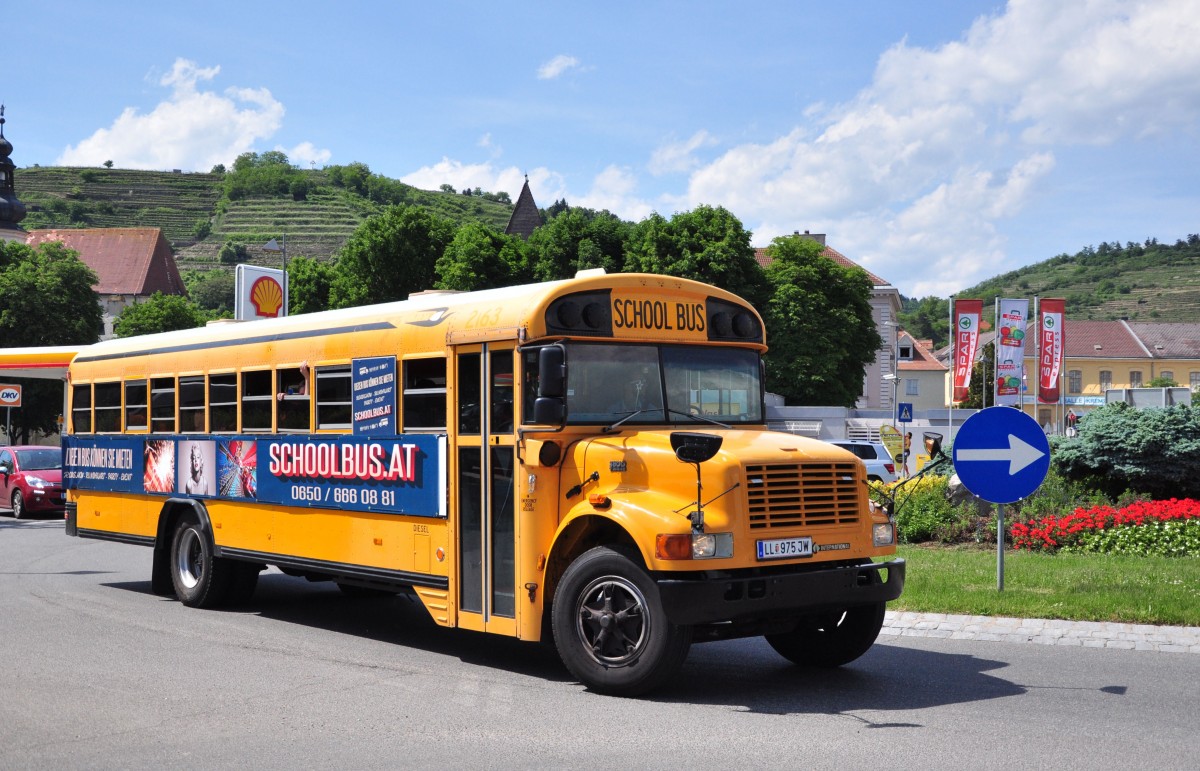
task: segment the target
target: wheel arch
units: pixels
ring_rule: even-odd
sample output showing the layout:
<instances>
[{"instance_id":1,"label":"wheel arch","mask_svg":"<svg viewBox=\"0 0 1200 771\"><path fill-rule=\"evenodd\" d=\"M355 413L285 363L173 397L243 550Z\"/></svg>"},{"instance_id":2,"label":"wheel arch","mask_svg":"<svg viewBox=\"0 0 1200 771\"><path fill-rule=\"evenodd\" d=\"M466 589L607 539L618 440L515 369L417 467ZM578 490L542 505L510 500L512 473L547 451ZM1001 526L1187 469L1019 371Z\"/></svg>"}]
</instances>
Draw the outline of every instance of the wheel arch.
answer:
<instances>
[{"instance_id":1,"label":"wheel arch","mask_svg":"<svg viewBox=\"0 0 1200 771\"><path fill-rule=\"evenodd\" d=\"M172 535L179 520L186 514L194 514L204 535L213 543L213 530L207 509L202 502L194 499L172 497L165 501L159 513L153 554L151 587L153 592L160 595L174 595L174 589L170 574L170 556Z\"/></svg>"},{"instance_id":2,"label":"wheel arch","mask_svg":"<svg viewBox=\"0 0 1200 771\"><path fill-rule=\"evenodd\" d=\"M608 546L621 552L644 568L645 562L633 536L619 522L604 516L592 514L577 517L566 523L561 529L552 544L545 571L542 614L544 621L548 619L552 607L554 595L568 566L579 556L597 546Z\"/></svg>"}]
</instances>

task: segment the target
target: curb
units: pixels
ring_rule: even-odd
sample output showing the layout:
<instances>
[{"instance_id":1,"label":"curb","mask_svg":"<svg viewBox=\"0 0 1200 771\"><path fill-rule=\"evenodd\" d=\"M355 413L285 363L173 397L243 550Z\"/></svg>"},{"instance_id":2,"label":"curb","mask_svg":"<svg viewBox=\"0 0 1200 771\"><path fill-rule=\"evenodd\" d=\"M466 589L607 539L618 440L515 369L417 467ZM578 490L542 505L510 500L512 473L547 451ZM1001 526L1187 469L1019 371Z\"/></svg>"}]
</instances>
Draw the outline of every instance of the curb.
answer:
<instances>
[{"instance_id":1,"label":"curb","mask_svg":"<svg viewBox=\"0 0 1200 771\"><path fill-rule=\"evenodd\" d=\"M1200 627L1167 626L1106 622L1071 621L1055 619L1023 619L1003 617L888 611L880 635L896 637L912 636L964 640L982 640L1007 642L1200 654Z\"/></svg>"}]
</instances>

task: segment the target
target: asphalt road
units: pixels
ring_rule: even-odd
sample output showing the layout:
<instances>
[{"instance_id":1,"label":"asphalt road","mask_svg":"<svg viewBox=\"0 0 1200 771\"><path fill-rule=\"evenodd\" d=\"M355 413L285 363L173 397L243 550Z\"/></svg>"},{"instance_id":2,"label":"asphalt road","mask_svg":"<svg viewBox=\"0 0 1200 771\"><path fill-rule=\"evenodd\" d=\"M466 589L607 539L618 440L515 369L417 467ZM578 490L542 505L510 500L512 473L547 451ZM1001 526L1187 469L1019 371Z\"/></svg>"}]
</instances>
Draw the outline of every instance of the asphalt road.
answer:
<instances>
[{"instance_id":1,"label":"asphalt road","mask_svg":"<svg viewBox=\"0 0 1200 771\"><path fill-rule=\"evenodd\" d=\"M281 768L781 768L1194 768L1200 749L1194 722L1200 699L1200 655L911 636L885 636L864 658L838 671L793 668L759 639L695 645L680 678L650 698L635 700L596 696L574 683L548 647L438 628L408 599L346 599L334 587L267 573L252 603L232 611L199 611L150 593L148 548L66 538L59 520L16 521L0 516L0 769Z\"/></svg>"}]
</instances>

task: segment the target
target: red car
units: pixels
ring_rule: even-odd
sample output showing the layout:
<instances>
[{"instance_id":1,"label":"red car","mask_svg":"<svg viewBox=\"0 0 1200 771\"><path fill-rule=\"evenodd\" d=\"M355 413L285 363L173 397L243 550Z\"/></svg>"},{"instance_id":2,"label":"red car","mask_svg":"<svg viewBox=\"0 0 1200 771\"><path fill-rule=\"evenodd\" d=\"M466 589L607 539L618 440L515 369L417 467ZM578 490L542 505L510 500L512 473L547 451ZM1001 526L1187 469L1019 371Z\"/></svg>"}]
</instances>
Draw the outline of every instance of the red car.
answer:
<instances>
[{"instance_id":1,"label":"red car","mask_svg":"<svg viewBox=\"0 0 1200 771\"><path fill-rule=\"evenodd\" d=\"M0 506L11 505L13 517L18 519L28 514L42 512L63 514L65 510L65 497L62 482L62 451L60 447L38 446L0 447Z\"/></svg>"}]
</instances>

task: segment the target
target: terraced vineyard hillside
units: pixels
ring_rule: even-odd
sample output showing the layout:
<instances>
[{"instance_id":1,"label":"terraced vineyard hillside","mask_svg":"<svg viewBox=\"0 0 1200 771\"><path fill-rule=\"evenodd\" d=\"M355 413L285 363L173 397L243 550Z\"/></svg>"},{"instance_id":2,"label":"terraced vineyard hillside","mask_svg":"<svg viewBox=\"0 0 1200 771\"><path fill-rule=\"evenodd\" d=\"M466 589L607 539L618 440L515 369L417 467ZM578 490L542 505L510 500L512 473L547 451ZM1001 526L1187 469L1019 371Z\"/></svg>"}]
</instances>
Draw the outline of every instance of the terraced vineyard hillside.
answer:
<instances>
[{"instance_id":1,"label":"terraced vineyard hillside","mask_svg":"<svg viewBox=\"0 0 1200 771\"><path fill-rule=\"evenodd\" d=\"M259 247L273 238L281 242L286 235L288 258L301 256L326 259L332 256L349 238L370 212L365 206L352 206L343 193L317 192L309 195L308 200L295 201L290 198L251 198L227 203L224 212L214 217L211 234L204 240L177 250L176 257L181 269L198 268L218 262L218 254L223 244L229 240L247 246L248 262L279 267L281 258L279 253L265 251Z\"/></svg>"},{"instance_id":2,"label":"terraced vineyard hillside","mask_svg":"<svg viewBox=\"0 0 1200 771\"><path fill-rule=\"evenodd\" d=\"M190 173L154 172L114 169L63 167L37 167L19 170L14 174L18 198L26 205L28 213L21 225L26 229L88 227L159 227L175 249L196 243L196 223L210 219L221 196L221 175Z\"/></svg>"},{"instance_id":3,"label":"terraced vineyard hillside","mask_svg":"<svg viewBox=\"0 0 1200 771\"><path fill-rule=\"evenodd\" d=\"M180 269L233 267L219 263L219 252L228 240L245 247L246 261L258 264L280 265L280 255L260 248L272 238L279 240L286 234L288 256L330 260L361 223L383 206L332 184L323 170L299 170L312 184L307 200L295 201L291 196L255 197L231 201L224 197L223 175L78 167L35 167L16 170L17 195L29 211L21 226L28 230L51 228L159 227L174 250ZM503 231L513 206L475 196L421 190L396 183L404 192L405 203L429 208L435 214L458 223L476 220Z\"/></svg>"}]
</instances>

